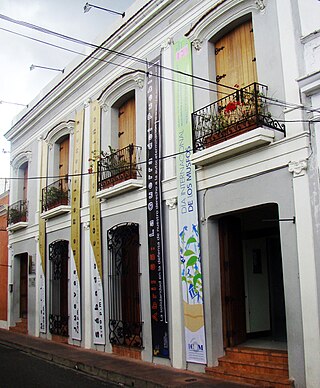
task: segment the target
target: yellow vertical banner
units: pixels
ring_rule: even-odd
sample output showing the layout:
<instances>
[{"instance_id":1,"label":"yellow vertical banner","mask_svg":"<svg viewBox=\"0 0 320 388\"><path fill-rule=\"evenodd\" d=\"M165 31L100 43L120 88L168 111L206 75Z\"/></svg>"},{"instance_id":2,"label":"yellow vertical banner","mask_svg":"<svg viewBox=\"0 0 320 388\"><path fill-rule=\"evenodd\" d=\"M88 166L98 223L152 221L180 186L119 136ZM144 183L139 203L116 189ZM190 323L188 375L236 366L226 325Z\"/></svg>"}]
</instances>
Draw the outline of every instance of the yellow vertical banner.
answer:
<instances>
[{"instance_id":1,"label":"yellow vertical banner","mask_svg":"<svg viewBox=\"0 0 320 388\"><path fill-rule=\"evenodd\" d=\"M98 160L100 153L100 107L98 101L94 101L91 105L90 118L90 158L93 162L92 172L90 176L90 222L91 268L91 276L92 312L93 334L93 342L96 344L105 344L104 312L103 289L102 279L103 273L101 243L100 207L100 201L96 198L97 186Z\"/></svg>"},{"instance_id":2,"label":"yellow vertical banner","mask_svg":"<svg viewBox=\"0 0 320 388\"><path fill-rule=\"evenodd\" d=\"M84 110L76 113L75 121L74 134L73 161L72 169L71 190L71 255L71 308L72 312L71 316L72 326L71 333L72 339L81 340L81 292L80 281L81 259L81 231L80 227L81 225L80 212L81 202L82 164L83 142Z\"/></svg>"},{"instance_id":3,"label":"yellow vertical banner","mask_svg":"<svg viewBox=\"0 0 320 388\"><path fill-rule=\"evenodd\" d=\"M41 333L46 333L46 226L45 219L41 218L42 208L42 194L43 190L46 186L47 182L47 165L48 147L46 142L42 139L41 153L40 184L40 191L39 196L40 200L39 217L39 245L40 263L39 286L39 305L40 312L39 316L40 320L40 325L39 325Z\"/></svg>"}]
</instances>

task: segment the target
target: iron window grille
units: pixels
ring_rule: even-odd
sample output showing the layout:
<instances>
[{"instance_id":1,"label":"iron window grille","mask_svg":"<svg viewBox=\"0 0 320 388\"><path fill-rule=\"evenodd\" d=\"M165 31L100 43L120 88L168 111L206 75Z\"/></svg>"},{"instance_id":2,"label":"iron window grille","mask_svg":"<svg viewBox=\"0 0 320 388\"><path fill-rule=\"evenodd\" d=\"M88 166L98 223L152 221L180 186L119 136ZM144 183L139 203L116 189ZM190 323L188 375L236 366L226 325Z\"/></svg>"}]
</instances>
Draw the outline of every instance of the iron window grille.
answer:
<instances>
[{"instance_id":1,"label":"iron window grille","mask_svg":"<svg viewBox=\"0 0 320 388\"><path fill-rule=\"evenodd\" d=\"M50 290L51 302L49 318L49 333L68 337L68 262L68 241L64 240L57 240L49 245L50 276Z\"/></svg>"},{"instance_id":2,"label":"iron window grille","mask_svg":"<svg viewBox=\"0 0 320 388\"><path fill-rule=\"evenodd\" d=\"M112 345L119 345L128 347L143 348L142 327L140 301L140 282L139 261L139 228L138 224L132 223L125 223L116 226L108 231L108 249L110 253L109 268L109 340Z\"/></svg>"}]
</instances>

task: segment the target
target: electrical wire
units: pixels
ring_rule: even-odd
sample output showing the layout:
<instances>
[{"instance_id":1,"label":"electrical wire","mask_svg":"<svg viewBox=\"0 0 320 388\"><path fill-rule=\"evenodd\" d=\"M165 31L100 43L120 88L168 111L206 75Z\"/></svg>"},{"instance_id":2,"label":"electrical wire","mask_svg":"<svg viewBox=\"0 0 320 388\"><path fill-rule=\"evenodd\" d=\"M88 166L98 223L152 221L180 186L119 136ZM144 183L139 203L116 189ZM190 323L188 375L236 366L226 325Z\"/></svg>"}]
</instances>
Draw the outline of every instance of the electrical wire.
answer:
<instances>
[{"instance_id":1,"label":"electrical wire","mask_svg":"<svg viewBox=\"0 0 320 388\"><path fill-rule=\"evenodd\" d=\"M65 179L65 177L61 177L61 175L53 175L51 176L42 176L28 177L27 180L52 179ZM182 154L185 154L191 152L188 150L184 150L186 151L176 152L171 154L158 157L159 161L167 159L176 157ZM96 171L92 172L85 172L74 174L68 174L67 177L68 178L83 176L93 175L97 175L99 173ZM320 122L320 120L314 121L316 120L293 120L288 122L303 122L311 124L311 123ZM25 178L23 177L0 177L0 181L1 179L14 180L25 180ZM149 161L145 160L144 161L140 161L135 163L136 166L141 166L148 163L148 162ZM108 171L112 172L113 168L109 168ZM281 122L287 122L285 121L277 120Z\"/></svg>"},{"instance_id":2,"label":"electrical wire","mask_svg":"<svg viewBox=\"0 0 320 388\"><path fill-rule=\"evenodd\" d=\"M63 39L74 43L88 46L96 50L100 49L123 57L148 66L150 62L146 60L115 50L98 45L51 30L45 28L31 23L14 19L0 13L0 19L31 29ZM237 87L231 86L218 83L214 81L175 69L158 64L154 64L162 69L197 80L220 86L222 88L226 88L235 91L239 90ZM307 111L320 113L320 110L291 103L270 97L264 97L272 102L281 104L287 108L307 110ZM99 58L94 57L91 55L85 55L74 50L66 49L68 51L72 52L92 58L100 60ZM188 84L191 86L215 92L218 91L196 85ZM184 83L181 81L172 79L159 75L160 78L169 80L175 82ZM133 69L120 64L116 64L109 61L105 62L118 66L124 67L133 70ZM144 70L139 70L147 74L149 73ZM59 46L51 44L52 46L57 47ZM221 92L227 95L227 92ZM43 40L42 43L46 43ZM64 49L66 48L58 47Z\"/></svg>"}]
</instances>

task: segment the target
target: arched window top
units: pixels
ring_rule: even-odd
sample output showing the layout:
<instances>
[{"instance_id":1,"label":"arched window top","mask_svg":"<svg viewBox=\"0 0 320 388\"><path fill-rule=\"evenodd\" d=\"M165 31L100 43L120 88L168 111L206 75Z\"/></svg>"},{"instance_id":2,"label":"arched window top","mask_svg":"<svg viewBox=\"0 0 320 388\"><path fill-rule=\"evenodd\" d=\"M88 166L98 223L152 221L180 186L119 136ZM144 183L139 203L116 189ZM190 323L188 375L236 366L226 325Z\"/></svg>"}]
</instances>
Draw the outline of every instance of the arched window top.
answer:
<instances>
[{"instance_id":1,"label":"arched window top","mask_svg":"<svg viewBox=\"0 0 320 388\"><path fill-rule=\"evenodd\" d=\"M117 103L121 100L122 96L126 95L131 92L138 88L141 89L144 87L145 74L139 71L132 71L134 72L127 73L122 75L112 82L101 94L98 99L100 106L105 110Z\"/></svg>"},{"instance_id":2,"label":"arched window top","mask_svg":"<svg viewBox=\"0 0 320 388\"><path fill-rule=\"evenodd\" d=\"M32 154L31 151L24 151L15 156L11 161L11 163L12 167L16 170L24 167L24 165L30 163Z\"/></svg>"},{"instance_id":3,"label":"arched window top","mask_svg":"<svg viewBox=\"0 0 320 388\"><path fill-rule=\"evenodd\" d=\"M222 30L226 31L229 27L227 26L234 26L249 18L252 13L258 10L253 2L247 2L245 3L220 1L209 10L206 14L202 15L199 19L185 35L192 42L195 47L200 47L203 42L210 40L215 36L219 36Z\"/></svg>"},{"instance_id":4,"label":"arched window top","mask_svg":"<svg viewBox=\"0 0 320 388\"><path fill-rule=\"evenodd\" d=\"M75 122L72 120L68 121L65 121L60 123L50 130L45 138L45 141L49 144L47 145L51 146L72 133L73 133Z\"/></svg>"}]
</instances>

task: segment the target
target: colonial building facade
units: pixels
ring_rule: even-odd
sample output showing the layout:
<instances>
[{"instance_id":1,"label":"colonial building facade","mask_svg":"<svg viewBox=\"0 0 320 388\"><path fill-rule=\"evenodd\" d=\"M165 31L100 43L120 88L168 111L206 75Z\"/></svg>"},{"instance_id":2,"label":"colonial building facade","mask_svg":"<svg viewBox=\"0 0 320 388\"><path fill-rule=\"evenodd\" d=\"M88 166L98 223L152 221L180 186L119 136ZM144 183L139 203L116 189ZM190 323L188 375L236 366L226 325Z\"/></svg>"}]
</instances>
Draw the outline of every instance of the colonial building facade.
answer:
<instances>
[{"instance_id":1,"label":"colonial building facade","mask_svg":"<svg viewBox=\"0 0 320 388\"><path fill-rule=\"evenodd\" d=\"M14 327L24 322L28 334L152 362L209 373L215 376L262 385L275 386L317 387L320 381L319 265L319 141L316 129L319 115L319 2L312 0L183 0L139 1L135 2L93 53L68 69L23 112L6 135L12 147L12 181L9 211L9 258L8 281L13 287L8 296L8 326Z\"/></svg>"}]
</instances>

